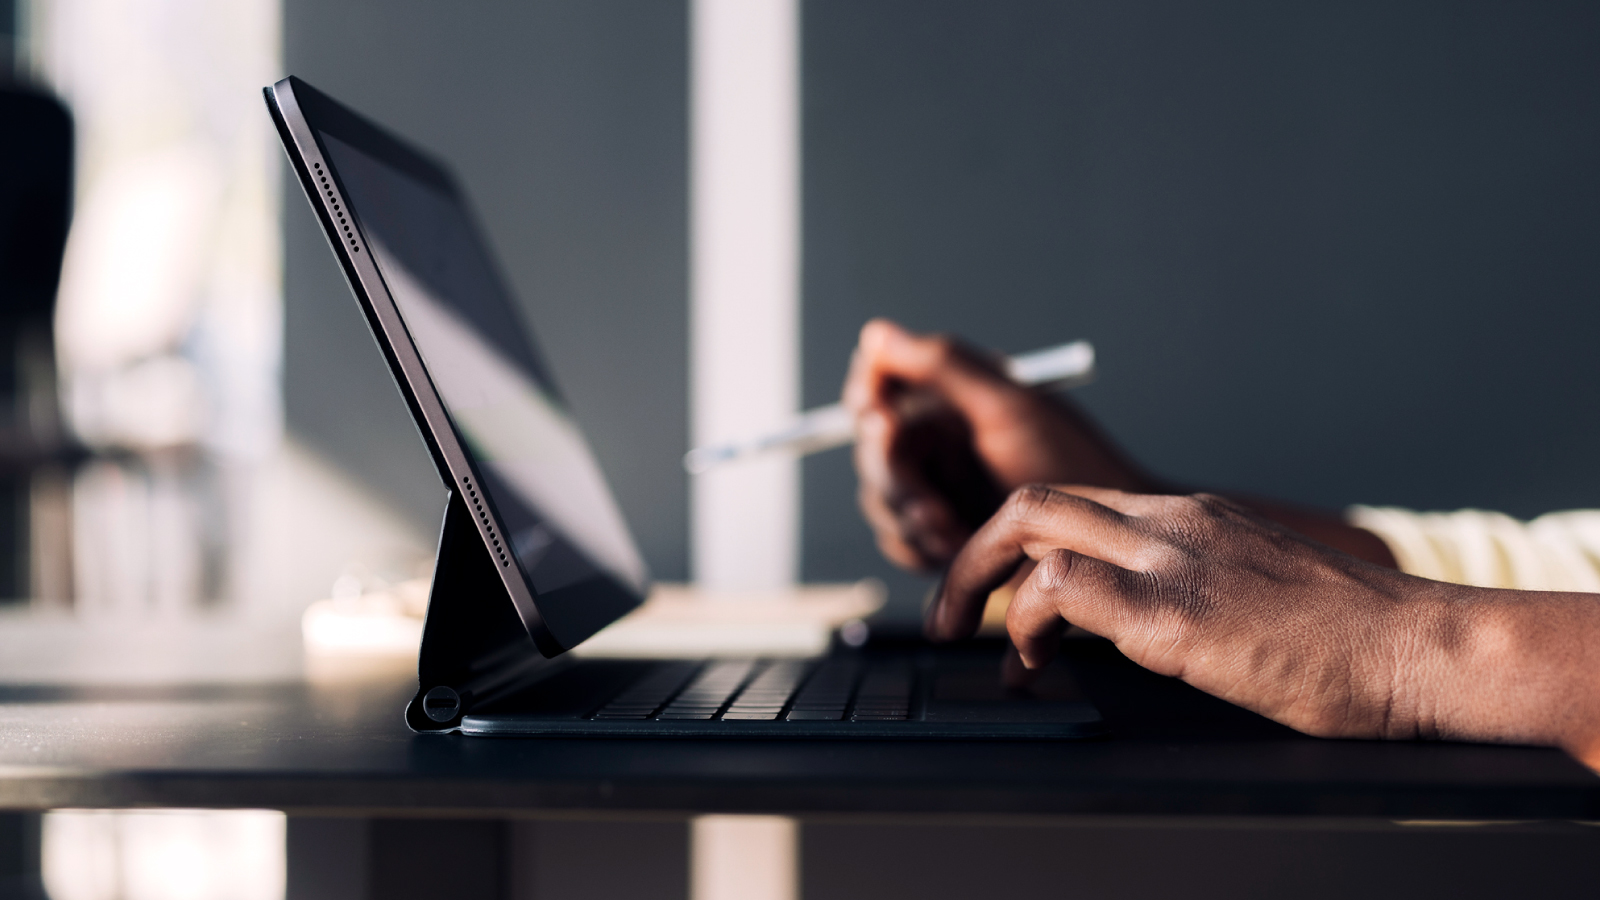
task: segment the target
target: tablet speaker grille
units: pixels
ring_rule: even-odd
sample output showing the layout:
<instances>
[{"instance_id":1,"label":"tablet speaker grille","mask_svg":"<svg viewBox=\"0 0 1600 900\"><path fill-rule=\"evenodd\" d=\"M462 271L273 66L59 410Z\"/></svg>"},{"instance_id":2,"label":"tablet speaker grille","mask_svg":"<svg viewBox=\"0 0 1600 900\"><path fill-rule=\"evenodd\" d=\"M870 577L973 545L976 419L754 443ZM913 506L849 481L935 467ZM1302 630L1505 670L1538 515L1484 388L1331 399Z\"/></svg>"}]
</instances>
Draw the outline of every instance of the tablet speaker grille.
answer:
<instances>
[{"instance_id":1,"label":"tablet speaker grille","mask_svg":"<svg viewBox=\"0 0 1600 900\"><path fill-rule=\"evenodd\" d=\"M325 195L329 204L329 209L335 225L342 233L342 237L352 253L360 253L359 241L345 210L328 181L327 174L318 162L313 162L313 173L318 182L319 188Z\"/></svg>"},{"instance_id":2,"label":"tablet speaker grille","mask_svg":"<svg viewBox=\"0 0 1600 900\"><path fill-rule=\"evenodd\" d=\"M491 543L491 548L497 556L502 567L508 567L509 561L503 545L491 519L482 505L481 499L476 489L472 485L470 477L463 476L464 497L470 501L474 509L474 513L484 526Z\"/></svg>"}]
</instances>

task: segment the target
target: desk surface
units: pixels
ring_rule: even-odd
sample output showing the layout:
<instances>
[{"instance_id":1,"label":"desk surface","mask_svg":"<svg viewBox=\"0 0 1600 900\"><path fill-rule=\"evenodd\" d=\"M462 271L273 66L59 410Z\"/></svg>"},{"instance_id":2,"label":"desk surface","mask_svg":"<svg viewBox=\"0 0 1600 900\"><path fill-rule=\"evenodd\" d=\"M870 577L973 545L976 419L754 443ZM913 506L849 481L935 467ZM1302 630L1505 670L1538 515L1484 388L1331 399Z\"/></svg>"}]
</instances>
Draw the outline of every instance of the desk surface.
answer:
<instances>
[{"instance_id":1,"label":"desk surface","mask_svg":"<svg viewBox=\"0 0 1600 900\"><path fill-rule=\"evenodd\" d=\"M90 688L0 685L0 808L101 807L261 807L303 812L530 812L546 814L611 811L1199 816L1298 816L1400 819L1600 820L1600 779L1557 750L1476 745L1329 741L1307 738L1134 666L1103 641L1072 641L1067 646L1081 679L1108 719L1111 739L1070 743L923 743L473 739L410 734L400 712L415 683L403 676L325 684L293 681L225 686Z\"/></svg>"}]
</instances>

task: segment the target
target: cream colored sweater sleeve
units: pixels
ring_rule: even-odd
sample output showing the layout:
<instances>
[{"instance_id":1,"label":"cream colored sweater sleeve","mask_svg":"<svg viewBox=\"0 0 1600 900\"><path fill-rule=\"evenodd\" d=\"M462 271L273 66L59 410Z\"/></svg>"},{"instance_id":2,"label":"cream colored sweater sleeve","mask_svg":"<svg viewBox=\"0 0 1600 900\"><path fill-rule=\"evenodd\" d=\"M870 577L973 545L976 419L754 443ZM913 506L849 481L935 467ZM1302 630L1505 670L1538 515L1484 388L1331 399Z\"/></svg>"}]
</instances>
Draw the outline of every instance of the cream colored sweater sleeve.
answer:
<instances>
[{"instance_id":1,"label":"cream colored sweater sleeve","mask_svg":"<svg viewBox=\"0 0 1600 900\"><path fill-rule=\"evenodd\" d=\"M1472 510L1443 513L1420 513L1402 509L1355 506L1347 511L1347 522L1378 535L1387 545L1404 572L1436 580L1496 588L1600 592L1600 509L1551 513L1525 523L1500 513Z\"/></svg>"}]
</instances>

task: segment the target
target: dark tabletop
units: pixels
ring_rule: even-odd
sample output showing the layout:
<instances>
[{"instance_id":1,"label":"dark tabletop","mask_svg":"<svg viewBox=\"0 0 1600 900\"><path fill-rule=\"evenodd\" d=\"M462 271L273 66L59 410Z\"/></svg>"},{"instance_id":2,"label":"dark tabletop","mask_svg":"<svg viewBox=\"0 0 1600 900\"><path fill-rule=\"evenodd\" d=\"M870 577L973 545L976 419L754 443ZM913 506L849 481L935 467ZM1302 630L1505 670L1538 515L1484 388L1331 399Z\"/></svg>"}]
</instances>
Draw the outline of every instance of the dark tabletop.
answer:
<instances>
[{"instance_id":1,"label":"dark tabletop","mask_svg":"<svg viewBox=\"0 0 1600 900\"><path fill-rule=\"evenodd\" d=\"M1333 741L1308 738L1131 665L1104 641L1068 641L1073 667L1109 722L1110 738L1080 742L783 742L472 738L412 735L400 717L415 681L401 677L249 685L142 688L0 687L0 807L263 807L302 812L453 813L613 811L849 813L1376 817L1389 819L1600 820L1600 779L1557 750L1439 743Z\"/></svg>"}]
</instances>

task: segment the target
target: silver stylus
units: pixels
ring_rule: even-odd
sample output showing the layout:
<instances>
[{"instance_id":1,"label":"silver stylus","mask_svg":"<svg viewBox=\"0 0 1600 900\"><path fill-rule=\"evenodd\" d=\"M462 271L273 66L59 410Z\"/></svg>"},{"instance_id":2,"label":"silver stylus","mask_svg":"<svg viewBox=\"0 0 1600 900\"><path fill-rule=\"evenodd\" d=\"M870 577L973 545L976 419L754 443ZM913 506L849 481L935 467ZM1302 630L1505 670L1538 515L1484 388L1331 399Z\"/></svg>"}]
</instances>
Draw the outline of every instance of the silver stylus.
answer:
<instances>
[{"instance_id":1,"label":"silver stylus","mask_svg":"<svg viewBox=\"0 0 1600 900\"><path fill-rule=\"evenodd\" d=\"M695 448L684 455L683 464L688 472L698 474L722 464L746 457L778 451L787 451L799 456L850 444L854 439L854 421L849 411L838 403L804 412L787 427L760 437ZM1019 383L1046 390L1056 390L1080 386L1094 380L1094 349L1088 341L1081 340L1012 357L1005 361L1006 374Z\"/></svg>"}]
</instances>

